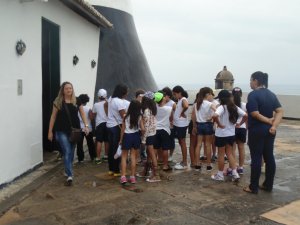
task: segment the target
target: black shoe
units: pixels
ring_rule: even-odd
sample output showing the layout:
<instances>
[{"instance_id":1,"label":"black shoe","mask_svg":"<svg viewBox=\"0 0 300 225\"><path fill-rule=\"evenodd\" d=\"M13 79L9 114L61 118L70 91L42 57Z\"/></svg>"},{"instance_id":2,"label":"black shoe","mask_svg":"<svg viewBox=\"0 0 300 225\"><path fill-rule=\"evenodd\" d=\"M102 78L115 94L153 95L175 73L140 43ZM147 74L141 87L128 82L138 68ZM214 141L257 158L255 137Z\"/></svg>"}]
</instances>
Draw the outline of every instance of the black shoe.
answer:
<instances>
[{"instance_id":1,"label":"black shoe","mask_svg":"<svg viewBox=\"0 0 300 225\"><path fill-rule=\"evenodd\" d=\"M203 160L207 160L207 157L203 156L202 157L201 155L200 160L205 161Z\"/></svg>"},{"instance_id":2,"label":"black shoe","mask_svg":"<svg viewBox=\"0 0 300 225\"><path fill-rule=\"evenodd\" d=\"M195 169L196 171L200 171L201 170L201 166L195 166Z\"/></svg>"},{"instance_id":3,"label":"black shoe","mask_svg":"<svg viewBox=\"0 0 300 225\"><path fill-rule=\"evenodd\" d=\"M206 168L207 171L212 171L213 167L212 169L212 166L207 166L207 170Z\"/></svg>"}]
</instances>

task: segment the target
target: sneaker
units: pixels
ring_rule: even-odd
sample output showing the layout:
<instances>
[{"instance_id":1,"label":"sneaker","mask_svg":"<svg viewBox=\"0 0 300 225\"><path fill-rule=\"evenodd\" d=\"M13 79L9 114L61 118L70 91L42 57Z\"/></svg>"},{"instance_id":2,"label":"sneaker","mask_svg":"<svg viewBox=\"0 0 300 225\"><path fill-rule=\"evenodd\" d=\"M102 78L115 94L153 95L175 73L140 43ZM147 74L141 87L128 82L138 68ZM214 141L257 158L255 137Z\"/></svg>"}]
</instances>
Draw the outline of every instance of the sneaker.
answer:
<instances>
[{"instance_id":1,"label":"sneaker","mask_svg":"<svg viewBox=\"0 0 300 225\"><path fill-rule=\"evenodd\" d=\"M237 170L238 174L243 175L244 173L244 172L243 168L238 168Z\"/></svg>"},{"instance_id":2,"label":"sneaker","mask_svg":"<svg viewBox=\"0 0 300 225\"><path fill-rule=\"evenodd\" d=\"M219 181L224 181L224 176L221 176L217 173L213 175L210 177L214 180Z\"/></svg>"},{"instance_id":3,"label":"sneaker","mask_svg":"<svg viewBox=\"0 0 300 225\"><path fill-rule=\"evenodd\" d=\"M72 186L73 180L74 179L70 176L69 176L66 181L65 186Z\"/></svg>"},{"instance_id":4,"label":"sneaker","mask_svg":"<svg viewBox=\"0 0 300 225\"><path fill-rule=\"evenodd\" d=\"M217 160L217 156L213 155L211 159L212 162L216 162Z\"/></svg>"},{"instance_id":5,"label":"sneaker","mask_svg":"<svg viewBox=\"0 0 300 225\"><path fill-rule=\"evenodd\" d=\"M213 169L211 165L208 165L206 169L208 171L212 171L212 169Z\"/></svg>"},{"instance_id":6,"label":"sneaker","mask_svg":"<svg viewBox=\"0 0 300 225\"><path fill-rule=\"evenodd\" d=\"M228 161L228 158L225 154L224 159L224 161Z\"/></svg>"},{"instance_id":7,"label":"sneaker","mask_svg":"<svg viewBox=\"0 0 300 225\"><path fill-rule=\"evenodd\" d=\"M57 155L57 161L61 161L62 159L62 153L58 152Z\"/></svg>"},{"instance_id":8,"label":"sneaker","mask_svg":"<svg viewBox=\"0 0 300 225\"><path fill-rule=\"evenodd\" d=\"M225 176L232 176L232 170L230 168L226 168L228 169L222 174Z\"/></svg>"},{"instance_id":9,"label":"sneaker","mask_svg":"<svg viewBox=\"0 0 300 225\"><path fill-rule=\"evenodd\" d=\"M95 159L95 164L99 165L100 164L103 162L99 159Z\"/></svg>"},{"instance_id":10,"label":"sneaker","mask_svg":"<svg viewBox=\"0 0 300 225\"><path fill-rule=\"evenodd\" d=\"M195 166L195 171L201 171L201 166Z\"/></svg>"},{"instance_id":11,"label":"sneaker","mask_svg":"<svg viewBox=\"0 0 300 225\"><path fill-rule=\"evenodd\" d=\"M105 154L102 158L103 161L108 161L108 156L106 155Z\"/></svg>"},{"instance_id":12,"label":"sneaker","mask_svg":"<svg viewBox=\"0 0 300 225\"><path fill-rule=\"evenodd\" d=\"M120 181L121 184L123 184L127 183L127 180L126 176L121 176Z\"/></svg>"},{"instance_id":13,"label":"sneaker","mask_svg":"<svg viewBox=\"0 0 300 225\"><path fill-rule=\"evenodd\" d=\"M202 157L201 155L200 160L203 161L207 160L207 157L203 156Z\"/></svg>"},{"instance_id":14,"label":"sneaker","mask_svg":"<svg viewBox=\"0 0 300 225\"><path fill-rule=\"evenodd\" d=\"M173 162L173 158L174 157L170 156L169 155L168 162Z\"/></svg>"},{"instance_id":15,"label":"sneaker","mask_svg":"<svg viewBox=\"0 0 300 225\"><path fill-rule=\"evenodd\" d=\"M113 171L109 171L108 174L109 175L111 176L115 174L114 173Z\"/></svg>"},{"instance_id":16,"label":"sneaker","mask_svg":"<svg viewBox=\"0 0 300 225\"><path fill-rule=\"evenodd\" d=\"M136 179L135 176L130 176L130 179L129 180L131 184L135 184L136 183Z\"/></svg>"},{"instance_id":17,"label":"sneaker","mask_svg":"<svg viewBox=\"0 0 300 225\"><path fill-rule=\"evenodd\" d=\"M232 172L232 181L238 181L240 178L239 174L236 172Z\"/></svg>"},{"instance_id":18,"label":"sneaker","mask_svg":"<svg viewBox=\"0 0 300 225\"><path fill-rule=\"evenodd\" d=\"M146 179L146 182L152 183L156 182L160 182L161 180L159 176L153 176L150 178Z\"/></svg>"},{"instance_id":19,"label":"sneaker","mask_svg":"<svg viewBox=\"0 0 300 225\"><path fill-rule=\"evenodd\" d=\"M120 177L121 175L121 173L114 173L113 176L116 177Z\"/></svg>"},{"instance_id":20,"label":"sneaker","mask_svg":"<svg viewBox=\"0 0 300 225\"><path fill-rule=\"evenodd\" d=\"M180 164L176 164L174 168L177 170L182 170L187 169L187 166L183 165L183 163L178 163Z\"/></svg>"}]
</instances>

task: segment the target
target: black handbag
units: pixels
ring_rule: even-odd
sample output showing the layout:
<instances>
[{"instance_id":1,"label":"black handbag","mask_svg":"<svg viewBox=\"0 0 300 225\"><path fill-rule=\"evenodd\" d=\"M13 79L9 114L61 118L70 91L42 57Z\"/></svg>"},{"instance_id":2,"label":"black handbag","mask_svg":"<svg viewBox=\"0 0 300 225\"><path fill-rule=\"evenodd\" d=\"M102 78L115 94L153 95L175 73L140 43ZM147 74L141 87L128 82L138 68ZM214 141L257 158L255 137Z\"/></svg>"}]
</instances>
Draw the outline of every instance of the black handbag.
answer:
<instances>
[{"instance_id":1,"label":"black handbag","mask_svg":"<svg viewBox=\"0 0 300 225\"><path fill-rule=\"evenodd\" d=\"M75 143L77 143L81 138L81 129L77 128L74 128L72 125L70 113L68 108L66 104L64 102L64 105L67 115L71 128L71 131L69 137L69 141L74 144Z\"/></svg>"}]
</instances>

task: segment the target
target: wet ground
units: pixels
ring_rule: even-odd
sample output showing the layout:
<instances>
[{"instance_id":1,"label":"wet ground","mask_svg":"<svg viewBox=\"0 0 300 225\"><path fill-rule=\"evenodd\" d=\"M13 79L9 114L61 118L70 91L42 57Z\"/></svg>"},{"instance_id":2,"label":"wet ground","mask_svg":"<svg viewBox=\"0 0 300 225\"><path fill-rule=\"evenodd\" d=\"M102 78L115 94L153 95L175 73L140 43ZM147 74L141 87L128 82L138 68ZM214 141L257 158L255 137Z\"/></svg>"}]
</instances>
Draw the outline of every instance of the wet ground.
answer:
<instances>
[{"instance_id":1,"label":"wet ground","mask_svg":"<svg viewBox=\"0 0 300 225\"><path fill-rule=\"evenodd\" d=\"M1 212L0 224L27 225L44 224L89 225L108 224L112 225L127 224L189 224L213 224L257 224L274 225L280 223L261 217L262 214L274 209L280 208L289 203L300 199L300 121L284 121L278 132L276 143L276 152L277 170L274 189L272 193L261 192L257 195L244 193L242 187L248 184L249 178L249 165L246 166L246 171L239 183L234 183L229 179L224 182L216 182L210 179L210 173L205 172L197 172L191 169L184 171L175 171L168 173L161 173L162 182L156 183L146 183L143 179L139 179L133 191L126 190L119 184L119 180L107 174L107 163L96 165L90 162L74 165L75 177L73 187L67 187L63 185L65 180L63 173L62 165L52 160L53 156L46 162L46 167L51 169L44 170L43 174L31 179L29 183L18 181L16 186L24 187L12 194L10 190L13 185L7 187L0 191L0 206ZM174 159L180 160L180 149L177 147ZM248 165L249 159L248 149L246 149ZM43 171L43 166L39 169Z\"/></svg>"}]
</instances>

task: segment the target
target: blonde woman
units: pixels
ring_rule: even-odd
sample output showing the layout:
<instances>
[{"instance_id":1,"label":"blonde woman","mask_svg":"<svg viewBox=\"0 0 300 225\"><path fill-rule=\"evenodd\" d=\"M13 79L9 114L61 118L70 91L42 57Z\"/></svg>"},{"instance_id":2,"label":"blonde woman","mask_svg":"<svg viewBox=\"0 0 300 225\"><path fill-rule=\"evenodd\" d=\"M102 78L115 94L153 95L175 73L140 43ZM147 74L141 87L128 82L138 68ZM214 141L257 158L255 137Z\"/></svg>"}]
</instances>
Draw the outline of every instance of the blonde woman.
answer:
<instances>
[{"instance_id":1,"label":"blonde woman","mask_svg":"<svg viewBox=\"0 0 300 225\"><path fill-rule=\"evenodd\" d=\"M80 101L76 101L73 85L69 82L64 82L61 86L57 97L53 103L53 108L50 120L48 135L48 138L51 142L53 139L53 129L55 132L55 138L60 145L63 153L64 159L65 174L67 175L67 179L66 184L68 186L72 185L73 177L72 165L74 156L74 151L76 143L71 143L69 140L69 136L71 131L71 127L76 128L80 128L80 123L78 115L78 110L85 126L83 130L87 135L89 132L87 120L82 106Z\"/></svg>"}]
</instances>

